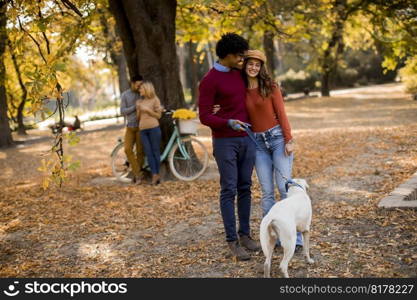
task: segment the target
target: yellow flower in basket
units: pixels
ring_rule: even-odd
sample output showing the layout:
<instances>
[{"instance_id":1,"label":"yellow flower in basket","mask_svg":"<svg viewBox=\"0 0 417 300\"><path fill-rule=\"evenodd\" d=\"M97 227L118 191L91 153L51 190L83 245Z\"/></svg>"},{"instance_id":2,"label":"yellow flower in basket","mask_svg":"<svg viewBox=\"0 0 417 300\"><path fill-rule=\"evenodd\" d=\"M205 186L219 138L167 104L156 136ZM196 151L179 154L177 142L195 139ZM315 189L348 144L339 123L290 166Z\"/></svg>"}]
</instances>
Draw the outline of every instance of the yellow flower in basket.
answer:
<instances>
[{"instance_id":1,"label":"yellow flower in basket","mask_svg":"<svg viewBox=\"0 0 417 300\"><path fill-rule=\"evenodd\" d=\"M172 116L174 118L186 120L189 119L193 119L197 117L197 116L196 112L186 109L182 108L180 109L175 110Z\"/></svg>"}]
</instances>

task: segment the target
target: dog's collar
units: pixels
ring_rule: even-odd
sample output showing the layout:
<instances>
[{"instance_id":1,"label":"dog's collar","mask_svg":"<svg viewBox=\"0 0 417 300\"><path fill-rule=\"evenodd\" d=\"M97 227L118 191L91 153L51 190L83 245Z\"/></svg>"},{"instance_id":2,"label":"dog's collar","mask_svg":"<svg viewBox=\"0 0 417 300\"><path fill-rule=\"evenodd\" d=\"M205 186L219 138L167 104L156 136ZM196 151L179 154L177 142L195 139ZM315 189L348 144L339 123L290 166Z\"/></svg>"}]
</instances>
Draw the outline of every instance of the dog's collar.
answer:
<instances>
[{"instance_id":1,"label":"dog's collar","mask_svg":"<svg viewBox=\"0 0 417 300\"><path fill-rule=\"evenodd\" d=\"M287 180L287 181L285 185L286 192L288 192L290 185L294 185L299 187L304 190L304 188L299 184L295 182L291 179Z\"/></svg>"}]
</instances>

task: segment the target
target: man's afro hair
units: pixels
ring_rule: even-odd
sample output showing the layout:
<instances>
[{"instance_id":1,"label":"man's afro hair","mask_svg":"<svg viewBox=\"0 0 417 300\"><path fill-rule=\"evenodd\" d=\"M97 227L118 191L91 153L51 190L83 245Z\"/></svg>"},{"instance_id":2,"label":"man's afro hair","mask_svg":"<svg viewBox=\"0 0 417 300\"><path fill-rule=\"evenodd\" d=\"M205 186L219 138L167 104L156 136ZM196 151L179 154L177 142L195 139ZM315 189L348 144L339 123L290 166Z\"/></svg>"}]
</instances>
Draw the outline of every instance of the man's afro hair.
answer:
<instances>
[{"instance_id":1,"label":"man's afro hair","mask_svg":"<svg viewBox=\"0 0 417 300\"><path fill-rule=\"evenodd\" d=\"M227 34L222 35L221 39L217 42L216 48L216 52L217 56L221 59L226 57L229 54L239 54L243 53L249 49L249 45L246 39L245 39L239 35L234 33L225 33Z\"/></svg>"}]
</instances>

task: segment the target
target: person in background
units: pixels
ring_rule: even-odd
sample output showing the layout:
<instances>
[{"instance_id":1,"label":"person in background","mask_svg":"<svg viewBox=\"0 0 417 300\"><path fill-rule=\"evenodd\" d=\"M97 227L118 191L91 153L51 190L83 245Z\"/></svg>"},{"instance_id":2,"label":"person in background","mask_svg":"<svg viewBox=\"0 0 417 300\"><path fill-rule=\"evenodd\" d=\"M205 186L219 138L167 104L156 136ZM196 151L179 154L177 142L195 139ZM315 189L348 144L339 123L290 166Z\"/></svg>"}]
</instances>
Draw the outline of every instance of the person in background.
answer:
<instances>
[{"instance_id":1,"label":"person in background","mask_svg":"<svg viewBox=\"0 0 417 300\"><path fill-rule=\"evenodd\" d=\"M141 139L152 175L152 185L156 185L160 183L160 177L159 173L160 169L160 154L161 132L159 125L159 120L161 117L163 109L159 99L156 94L153 84L148 81L144 81L140 87L140 94L144 98L137 102L137 114L139 121L139 127Z\"/></svg>"},{"instance_id":2,"label":"person in background","mask_svg":"<svg viewBox=\"0 0 417 300\"><path fill-rule=\"evenodd\" d=\"M121 98L121 109L120 107L121 114L125 116L127 122L125 131L124 148L128 161L131 166L133 175L132 182L139 185L143 177L141 169L144 163L144 154L140 136L139 135L138 122L136 108L136 102L141 96L139 93L139 89L143 81L142 76L138 75L131 78L131 88L122 93ZM133 149L136 144L136 157L133 150Z\"/></svg>"},{"instance_id":3,"label":"person in background","mask_svg":"<svg viewBox=\"0 0 417 300\"><path fill-rule=\"evenodd\" d=\"M234 33L227 33L221 37L216 46L216 53L219 59L199 83L199 116L201 123L211 128L212 132L213 152L220 175L220 209L226 235L226 240L232 256L239 260L249 260L250 256L246 250L255 251L261 250L259 244L251 238L250 233L251 187L252 183L251 177L255 160L255 146L242 127L249 119L245 104L246 87L239 71L242 67L245 54L249 47L247 41L242 37ZM237 213L239 220L239 229L236 233L235 200L237 194ZM223 108L216 114L212 114L213 105L219 105Z\"/></svg>"},{"instance_id":4,"label":"person in background","mask_svg":"<svg viewBox=\"0 0 417 300\"><path fill-rule=\"evenodd\" d=\"M79 116L75 115L75 119L73 124L72 126L72 130L77 131L75 130L81 129L81 122L78 117Z\"/></svg>"}]
</instances>

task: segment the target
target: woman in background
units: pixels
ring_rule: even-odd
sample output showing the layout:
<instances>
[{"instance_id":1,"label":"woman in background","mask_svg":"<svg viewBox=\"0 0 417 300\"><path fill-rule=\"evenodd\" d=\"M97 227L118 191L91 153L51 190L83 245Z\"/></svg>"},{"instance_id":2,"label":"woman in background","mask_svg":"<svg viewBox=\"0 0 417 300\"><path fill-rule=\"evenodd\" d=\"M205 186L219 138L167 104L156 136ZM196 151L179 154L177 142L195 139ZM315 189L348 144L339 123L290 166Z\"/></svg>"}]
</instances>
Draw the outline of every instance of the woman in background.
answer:
<instances>
[{"instance_id":1,"label":"woman in background","mask_svg":"<svg viewBox=\"0 0 417 300\"><path fill-rule=\"evenodd\" d=\"M139 90L142 97L137 103L137 114L139 122L139 127L141 139L145 154L147 158L149 167L150 167L152 175L152 185L156 185L160 183L160 177L159 173L160 169L160 153L161 131L159 125L159 121L163 110L161 106L160 101L155 92L153 84L148 81L144 81Z\"/></svg>"}]
</instances>

